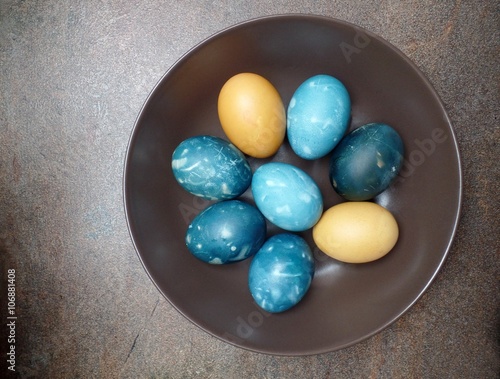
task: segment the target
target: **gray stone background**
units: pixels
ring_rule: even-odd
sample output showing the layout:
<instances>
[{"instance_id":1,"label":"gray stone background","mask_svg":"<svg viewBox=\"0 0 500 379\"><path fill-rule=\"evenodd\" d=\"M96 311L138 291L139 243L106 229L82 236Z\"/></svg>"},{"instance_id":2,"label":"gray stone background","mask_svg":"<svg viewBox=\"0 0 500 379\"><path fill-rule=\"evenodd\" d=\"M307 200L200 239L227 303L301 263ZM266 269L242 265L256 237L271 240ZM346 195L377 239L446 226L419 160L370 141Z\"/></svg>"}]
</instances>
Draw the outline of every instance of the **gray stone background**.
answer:
<instances>
[{"instance_id":1,"label":"gray stone background","mask_svg":"<svg viewBox=\"0 0 500 379\"><path fill-rule=\"evenodd\" d=\"M499 165L499 45L500 7L498 1L308 1L248 1L65 0L0 0L0 241L2 284L0 376L5 377L7 339L6 270L16 268L16 310L20 316L16 330L16 377L29 378L496 378L499 374ZM347 20L382 36L409 56L430 80L444 102L456 132L462 157L464 184L462 218L448 260L427 292L408 313L380 334L342 351L307 357L276 357L249 352L215 339L186 320L160 295L141 265L128 234L122 202L122 171L128 140L137 115L149 92L168 68L191 47L221 29L254 17L282 13L312 13Z\"/></svg>"}]
</instances>

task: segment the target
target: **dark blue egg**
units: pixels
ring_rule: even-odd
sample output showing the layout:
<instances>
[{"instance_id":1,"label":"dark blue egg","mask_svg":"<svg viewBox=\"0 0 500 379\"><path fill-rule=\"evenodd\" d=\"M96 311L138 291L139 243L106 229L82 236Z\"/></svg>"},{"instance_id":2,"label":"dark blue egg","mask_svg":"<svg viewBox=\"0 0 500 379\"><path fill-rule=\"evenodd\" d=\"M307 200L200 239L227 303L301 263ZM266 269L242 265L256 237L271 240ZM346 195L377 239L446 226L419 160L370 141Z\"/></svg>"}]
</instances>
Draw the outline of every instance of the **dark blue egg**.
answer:
<instances>
[{"instance_id":1,"label":"dark blue egg","mask_svg":"<svg viewBox=\"0 0 500 379\"><path fill-rule=\"evenodd\" d=\"M404 148L402 140L398 133L389 125L381 123L371 123L358 128L346 135L332 152L330 163L330 181L336 192L348 200L357 201L369 200L386 189L396 177L402 166L404 157Z\"/></svg>"},{"instance_id":2,"label":"dark blue egg","mask_svg":"<svg viewBox=\"0 0 500 379\"><path fill-rule=\"evenodd\" d=\"M224 200L233 199L242 194L249 187L252 177L252 172L249 164L242 152L229 142L220 138L212 136L195 136L181 142L172 154L172 168L175 179L185 190L197 196L210 200Z\"/></svg>"},{"instance_id":3,"label":"dark blue egg","mask_svg":"<svg viewBox=\"0 0 500 379\"><path fill-rule=\"evenodd\" d=\"M269 238L253 258L249 271L249 290L256 303L267 312L276 313L286 311L300 302L310 287L314 274L314 260L310 248L304 239L297 235L289 233L282 233Z\"/></svg>"},{"instance_id":4,"label":"dark blue egg","mask_svg":"<svg viewBox=\"0 0 500 379\"><path fill-rule=\"evenodd\" d=\"M297 155L308 160L317 159L327 155L339 142L345 133L349 123L351 111L351 103L349 94L342 82L331 76L322 74L311 77L305 81L297 88L290 101L287 113L287 134L290 145Z\"/></svg>"},{"instance_id":5,"label":"dark blue egg","mask_svg":"<svg viewBox=\"0 0 500 379\"><path fill-rule=\"evenodd\" d=\"M238 200L228 200L213 204L197 215L188 227L186 234L185 241L189 251L196 257L205 262L213 264L222 264L240 261L254 255L264 243L266 236L266 220L257 208L245 202Z\"/></svg>"}]
</instances>

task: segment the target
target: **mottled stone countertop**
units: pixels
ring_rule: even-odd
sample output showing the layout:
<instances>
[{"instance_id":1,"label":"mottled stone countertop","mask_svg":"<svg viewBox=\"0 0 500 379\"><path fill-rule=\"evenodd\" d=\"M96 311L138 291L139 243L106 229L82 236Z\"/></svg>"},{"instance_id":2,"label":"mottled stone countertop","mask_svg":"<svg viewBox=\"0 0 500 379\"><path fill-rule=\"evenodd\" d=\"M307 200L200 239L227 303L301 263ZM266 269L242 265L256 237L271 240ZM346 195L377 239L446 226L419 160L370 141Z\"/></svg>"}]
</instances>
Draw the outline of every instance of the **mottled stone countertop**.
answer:
<instances>
[{"instance_id":1,"label":"mottled stone countertop","mask_svg":"<svg viewBox=\"0 0 500 379\"><path fill-rule=\"evenodd\" d=\"M8 270L15 269L16 281L15 376L22 378L477 378L497 378L500 371L499 340L500 271L499 172L500 3L496 1L333 1L134 1L4 0L0 1L0 241L2 286L0 315L1 377L8 373ZM132 244L125 221L122 190L123 166L128 142L138 112L150 91L168 68L190 48L221 29L255 17L286 13L312 13L349 21L380 35L404 52L430 80L445 105L455 131L461 153L464 191L460 224L448 258L430 288L404 316L377 335L342 351L302 357L280 357L255 353L230 345L204 332L181 315L160 294L144 270Z\"/></svg>"}]
</instances>

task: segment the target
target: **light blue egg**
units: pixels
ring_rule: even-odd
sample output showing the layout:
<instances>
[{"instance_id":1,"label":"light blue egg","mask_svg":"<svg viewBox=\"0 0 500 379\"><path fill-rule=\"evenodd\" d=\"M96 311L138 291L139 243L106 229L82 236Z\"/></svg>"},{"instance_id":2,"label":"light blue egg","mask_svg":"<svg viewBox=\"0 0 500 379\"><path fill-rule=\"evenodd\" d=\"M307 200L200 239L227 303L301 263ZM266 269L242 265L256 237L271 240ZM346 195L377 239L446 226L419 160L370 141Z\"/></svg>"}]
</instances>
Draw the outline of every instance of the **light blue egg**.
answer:
<instances>
[{"instance_id":1,"label":"light blue egg","mask_svg":"<svg viewBox=\"0 0 500 379\"><path fill-rule=\"evenodd\" d=\"M259 167L254 173L251 185L252 195L257 206L264 216L275 225L287 231L304 231L314 226L321 216L323 208L323 198L318 186L310 176L302 170L290 164L278 162L270 162Z\"/></svg>"},{"instance_id":2,"label":"light blue egg","mask_svg":"<svg viewBox=\"0 0 500 379\"><path fill-rule=\"evenodd\" d=\"M220 138L212 136L196 136L187 139L180 143L174 151L172 157L172 168L173 174L178 183L187 191L194 195L210 200L222 200L233 199L242 194L251 185L252 171L248 162L242 152L229 142Z\"/></svg>"},{"instance_id":3,"label":"light blue egg","mask_svg":"<svg viewBox=\"0 0 500 379\"><path fill-rule=\"evenodd\" d=\"M349 124L351 109L351 103L349 94L345 86L337 79L328 75L316 75L303 82L296 90L289 103L287 115L287 134L289 142L294 152L299 156L305 159L311 160L320 158L328 154L337 144L345 133Z\"/></svg>"},{"instance_id":4,"label":"light blue egg","mask_svg":"<svg viewBox=\"0 0 500 379\"><path fill-rule=\"evenodd\" d=\"M310 287L314 274L314 260L310 248L304 239L291 233L282 233L269 238L253 258L249 270L249 290L256 303L262 308L268 312L274 313L286 311L300 302Z\"/></svg>"},{"instance_id":5,"label":"light blue egg","mask_svg":"<svg viewBox=\"0 0 500 379\"><path fill-rule=\"evenodd\" d=\"M265 219L258 209L248 203L238 200L228 200L213 204L197 215L188 227L185 238L186 245L191 253L198 259L211 264L224 264L244 260L254 255L265 241L267 228Z\"/></svg>"}]
</instances>

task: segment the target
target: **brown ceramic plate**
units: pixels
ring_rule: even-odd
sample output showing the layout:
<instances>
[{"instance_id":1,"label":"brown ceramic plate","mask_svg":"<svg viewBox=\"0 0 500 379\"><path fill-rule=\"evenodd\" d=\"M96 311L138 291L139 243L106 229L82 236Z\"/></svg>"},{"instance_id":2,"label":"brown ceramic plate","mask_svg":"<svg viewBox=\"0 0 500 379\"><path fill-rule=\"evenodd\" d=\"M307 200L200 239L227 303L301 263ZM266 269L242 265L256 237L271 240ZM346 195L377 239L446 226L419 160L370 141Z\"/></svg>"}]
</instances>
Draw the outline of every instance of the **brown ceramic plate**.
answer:
<instances>
[{"instance_id":1,"label":"brown ceramic plate","mask_svg":"<svg viewBox=\"0 0 500 379\"><path fill-rule=\"evenodd\" d=\"M415 65L398 50L379 37L352 24L325 17L300 15L284 15L251 20L219 32L195 47L170 68L153 90L140 112L129 143L124 175L124 197L129 229L137 252L149 276L168 301L187 318L207 332L230 343L253 351L282 355L308 355L336 350L352 345L377 333L402 316L420 297L435 277L447 256L458 222L461 199L461 171L456 139L442 103L431 85ZM278 90L286 107L297 85L308 77L321 73L333 75L346 84L352 99L352 129L369 122L386 122L398 130L405 144L406 162L396 182L374 200L394 213L400 227L400 238L395 247L386 257L369 264L357 265L340 263L323 255L314 245L310 231L301 234L310 244L316 259L316 272L309 292L297 306L281 314L267 314L254 303L247 287L249 260L227 266L213 266L197 260L185 249L184 238L187 225L208 203L184 192L176 182L171 172L171 153L181 141L194 135L207 134L224 137L217 115L217 99L220 88L229 77L240 72L255 72L269 79ZM328 158L310 162L296 157L286 142L271 160L288 162L303 168L316 180L324 196L325 208L342 201L334 192L328 181ZM254 169L265 160L249 159ZM252 201L249 190L242 197ZM270 227L269 235L279 230Z\"/></svg>"}]
</instances>

